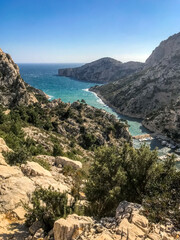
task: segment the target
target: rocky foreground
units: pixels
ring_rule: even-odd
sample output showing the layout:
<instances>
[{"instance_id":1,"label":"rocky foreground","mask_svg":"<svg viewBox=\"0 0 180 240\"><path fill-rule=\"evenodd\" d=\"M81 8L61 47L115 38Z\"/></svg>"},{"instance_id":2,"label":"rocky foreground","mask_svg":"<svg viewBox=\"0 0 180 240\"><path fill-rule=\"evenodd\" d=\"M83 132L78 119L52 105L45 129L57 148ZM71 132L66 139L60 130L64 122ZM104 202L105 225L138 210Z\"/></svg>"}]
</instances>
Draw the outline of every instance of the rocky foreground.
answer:
<instances>
[{"instance_id":1,"label":"rocky foreground","mask_svg":"<svg viewBox=\"0 0 180 240\"><path fill-rule=\"evenodd\" d=\"M120 113L131 117L135 117L144 119L143 124L149 129L154 132L163 134L176 141L176 142L180 142L180 127L179 123L180 117L180 48L180 32L170 37L159 45L153 52L151 56L147 59L143 70L112 83L102 86L90 88L91 90L103 97L107 103L115 108Z\"/></svg>"},{"instance_id":2,"label":"rocky foreground","mask_svg":"<svg viewBox=\"0 0 180 240\"><path fill-rule=\"evenodd\" d=\"M106 83L115 81L123 77L125 77L131 74L141 70L143 68L144 64L139 62L135 62L131 61L132 62L123 63L114 59L106 57L92 62L84 65L80 67L74 68L59 69L58 71L58 75L62 76L71 77L76 79L90 82L101 83Z\"/></svg>"},{"instance_id":3,"label":"rocky foreground","mask_svg":"<svg viewBox=\"0 0 180 240\"><path fill-rule=\"evenodd\" d=\"M62 172L65 166L70 166L75 169L82 169L82 163L65 157L42 156L42 155L37 156L36 158L47 162L50 166L50 171L47 170L38 163L33 161L29 161L25 164L21 164L20 166L11 166L7 164L1 152L13 151L8 148L6 144L2 138L0 138L0 239L10 239L11 236L14 236L14 239L24 239L29 233L27 229L24 224L26 211L23 206L24 203L28 203L29 199L33 192L37 187L41 187L45 188L52 187L56 190L69 193L69 199L70 197L71 189L73 185L72 178L68 176L64 176Z\"/></svg>"},{"instance_id":4,"label":"rocky foreground","mask_svg":"<svg viewBox=\"0 0 180 240\"><path fill-rule=\"evenodd\" d=\"M119 204L116 211L115 217L107 218L103 218L98 221L88 217L82 217L75 215L70 215L66 220L62 219L56 221L53 229L54 235L54 239L57 240L61 239L64 240L69 240L73 239L86 240L132 240L140 239L147 240L153 240L164 239L162 240L180 239L179 235L180 233L176 231L171 223L168 221L166 225L150 224L146 217L141 214L142 209L141 205L135 204L124 201Z\"/></svg>"},{"instance_id":5,"label":"rocky foreground","mask_svg":"<svg viewBox=\"0 0 180 240\"><path fill-rule=\"evenodd\" d=\"M27 202L32 192L39 186L46 188L52 186L62 192L64 191L69 192L69 198L71 198L70 191L73 183L71 177L63 176L63 168L68 165L76 169L80 169L82 166L81 162L62 157L38 156L37 157L46 161L50 164L51 168L49 172L37 163L29 161L27 163L20 166L11 166L6 163L1 153L0 154L0 224L0 239L4 240L8 239L21 240L46 240L50 239L59 240L73 240L77 239L82 240L89 240L93 239L100 240L125 240L127 239L132 240L139 239L156 240L160 239L164 240L179 239L180 233L177 228L174 227L170 220L167 220L165 225L150 223L147 218L143 214L143 210L141 205L124 201L120 203L117 208L115 216L110 218L103 218L99 220L95 220L94 218L75 215L77 214L69 215L66 219L61 218L54 223L54 227L49 233L45 233L40 222L35 222L28 228L24 225L26 212L23 207L23 203ZM0 139L0 152L5 151L11 151L7 146L3 139ZM80 204L85 204L85 200L80 200Z\"/></svg>"}]
</instances>

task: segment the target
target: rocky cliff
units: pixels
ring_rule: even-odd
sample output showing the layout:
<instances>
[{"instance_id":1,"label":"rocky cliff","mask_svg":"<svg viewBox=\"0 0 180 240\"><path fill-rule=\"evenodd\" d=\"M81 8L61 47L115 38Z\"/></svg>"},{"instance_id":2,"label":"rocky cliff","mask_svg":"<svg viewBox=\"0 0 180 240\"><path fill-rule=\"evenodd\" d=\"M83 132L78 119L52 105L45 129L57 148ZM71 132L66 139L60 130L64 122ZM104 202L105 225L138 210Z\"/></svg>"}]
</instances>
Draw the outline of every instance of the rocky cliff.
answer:
<instances>
[{"instance_id":1,"label":"rocky cliff","mask_svg":"<svg viewBox=\"0 0 180 240\"><path fill-rule=\"evenodd\" d=\"M45 94L41 91L31 87L26 83L23 80L20 75L19 69L18 67L13 61L9 54L4 53L0 48L0 104L1 104L6 107L10 107L23 104L28 105L33 103L38 102L38 97L40 96L46 98Z\"/></svg>"},{"instance_id":2,"label":"rocky cliff","mask_svg":"<svg viewBox=\"0 0 180 240\"><path fill-rule=\"evenodd\" d=\"M92 88L92 91L96 92L100 95L119 112L126 115L134 117L143 118L144 120L144 125L152 131L163 133L177 141L180 141L180 126L179 122L180 118L180 33L174 35L161 43L153 52L146 62L144 69L141 71L118 81L103 86Z\"/></svg>"},{"instance_id":3,"label":"rocky cliff","mask_svg":"<svg viewBox=\"0 0 180 240\"><path fill-rule=\"evenodd\" d=\"M74 78L80 80L89 81L87 82L105 83L115 81L119 79L120 78L125 77L133 73L142 69L144 65L143 63L137 62L131 62L123 63L114 59L110 58L103 58L96 61L86 64L81 67L75 68L59 69L58 74L61 76L65 76Z\"/></svg>"}]
</instances>

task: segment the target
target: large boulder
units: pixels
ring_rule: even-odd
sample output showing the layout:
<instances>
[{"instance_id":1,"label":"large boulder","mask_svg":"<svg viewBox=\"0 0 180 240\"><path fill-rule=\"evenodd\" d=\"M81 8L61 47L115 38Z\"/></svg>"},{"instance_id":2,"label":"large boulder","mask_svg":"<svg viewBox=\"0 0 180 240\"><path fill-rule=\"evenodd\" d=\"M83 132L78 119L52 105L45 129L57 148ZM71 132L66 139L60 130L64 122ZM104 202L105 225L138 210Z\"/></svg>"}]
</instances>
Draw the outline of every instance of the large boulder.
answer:
<instances>
[{"instance_id":1,"label":"large boulder","mask_svg":"<svg viewBox=\"0 0 180 240\"><path fill-rule=\"evenodd\" d=\"M22 164L21 167L22 172L27 176L33 176L31 177L40 176L46 176L50 177L52 176L50 172L49 171L45 169L37 163L36 162L32 162L28 161L26 164Z\"/></svg>"},{"instance_id":2,"label":"large boulder","mask_svg":"<svg viewBox=\"0 0 180 240\"><path fill-rule=\"evenodd\" d=\"M143 238L145 236L145 232L143 231L134 224L129 222L126 218L124 218L119 225L118 228L119 231L116 232L120 235L127 236L127 237L129 240L133 240L137 238Z\"/></svg>"},{"instance_id":3,"label":"large boulder","mask_svg":"<svg viewBox=\"0 0 180 240\"><path fill-rule=\"evenodd\" d=\"M54 225L53 232L54 230L54 239L57 240L70 240L77 239L78 236L85 230L86 230L90 229L91 225L92 225L93 221L90 217L79 216L75 214L71 215L70 215L65 219L62 218L56 221Z\"/></svg>"},{"instance_id":4,"label":"large boulder","mask_svg":"<svg viewBox=\"0 0 180 240\"><path fill-rule=\"evenodd\" d=\"M29 160L26 164L22 164L21 167L22 172L33 181L33 184L37 187L47 188L52 187L56 190L62 192L70 192L70 188L68 183L67 185L64 181L61 181L61 175L60 173L58 178L58 176L54 177L53 175L54 174L49 171L45 169L37 163L35 162L29 162Z\"/></svg>"},{"instance_id":5,"label":"large boulder","mask_svg":"<svg viewBox=\"0 0 180 240\"><path fill-rule=\"evenodd\" d=\"M78 161L75 161L66 157L60 156L58 156L57 158L56 156L55 163L57 165L61 164L63 167L66 166L70 166L76 169L81 169L82 167L82 163Z\"/></svg>"}]
</instances>

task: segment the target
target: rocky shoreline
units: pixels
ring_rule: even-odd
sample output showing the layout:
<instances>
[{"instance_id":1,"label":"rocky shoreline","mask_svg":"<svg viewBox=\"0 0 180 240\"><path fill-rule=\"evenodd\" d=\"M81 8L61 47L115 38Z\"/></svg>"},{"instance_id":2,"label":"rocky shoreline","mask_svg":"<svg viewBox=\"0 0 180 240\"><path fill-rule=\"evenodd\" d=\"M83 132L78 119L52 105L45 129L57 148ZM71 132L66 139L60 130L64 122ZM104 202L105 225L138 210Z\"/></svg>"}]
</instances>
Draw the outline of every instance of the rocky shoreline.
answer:
<instances>
[{"instance_id":1,"label":"rocky shoreline","mask_svg":"<svg viewBox=\"0 0 180 240\"><path fill-rule=\"evenodd\" d=\"M180 49L179 41L180 39L180 33L178 33L161 42L159 46L155 49L146 61L143 70L123 78L119 78L117 81L100 86L92 87L93 91L100 93L109 102L118 109L118 112L131 117L134 117L143 119L143 125L149 130L162 135L167 136L170 140L169 144L171 145L171 140L175 143L180 143L180 127L179 123L180 115L180 84L179 80L180 76L179 71Z\"/></svg>"},{"instance_id":2,"label":"rocky shoreline","mask_svg":"<svg viewBox=\"0 0 180 240\"><path fill-rule=\"evenodd\" d=\"M130 115L132 114L126 115L125 115L117 108L111 104L108 100L104 98L96 88L92 87L88 90L93 93L94 93L101 99L103 103L109 107L118 114L124 115L124 116L135 119L142 120L142 126L143 126L152 133L150 133L150 134L152 138L158 140L161 144L163 146L169 148L169 150L173 150L174 152L178 154L180 154L180 152L178 152L180 148L180 144L179 144L175 142L171 139L164 135L158 132L154 131L150 128L149 129L147 123L146 125L142 118L137 117L139 116ZM177 152L175 151L174 150L177 150Z\"/></svg>"}]
</instances>

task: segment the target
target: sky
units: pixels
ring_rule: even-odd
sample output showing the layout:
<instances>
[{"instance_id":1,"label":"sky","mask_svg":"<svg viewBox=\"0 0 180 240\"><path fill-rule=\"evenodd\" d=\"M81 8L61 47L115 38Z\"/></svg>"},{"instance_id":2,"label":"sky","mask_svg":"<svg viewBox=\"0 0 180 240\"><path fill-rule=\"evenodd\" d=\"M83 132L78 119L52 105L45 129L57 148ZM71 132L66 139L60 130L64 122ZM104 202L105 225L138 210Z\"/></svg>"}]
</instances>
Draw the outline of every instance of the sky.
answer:
<instances>
[{"instance_id":1,"label":"sky","mask_svg":"<svg viewBox=\"0 0 180 240\"><path fill-rule=\"evenodd\" d=\"M86 63L104 57L111 57L124 62L131 61L145 61L152 51L163 40L180 31L180 0L0 0L0 47L4 52L8 52L17 63Z\"/></svg>"}]
</instances>

